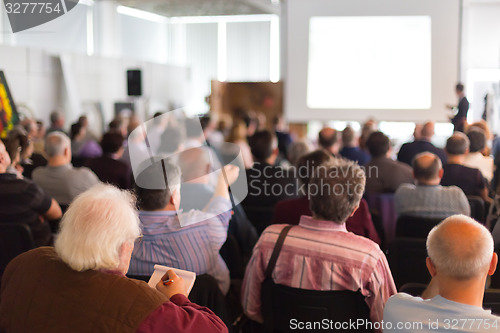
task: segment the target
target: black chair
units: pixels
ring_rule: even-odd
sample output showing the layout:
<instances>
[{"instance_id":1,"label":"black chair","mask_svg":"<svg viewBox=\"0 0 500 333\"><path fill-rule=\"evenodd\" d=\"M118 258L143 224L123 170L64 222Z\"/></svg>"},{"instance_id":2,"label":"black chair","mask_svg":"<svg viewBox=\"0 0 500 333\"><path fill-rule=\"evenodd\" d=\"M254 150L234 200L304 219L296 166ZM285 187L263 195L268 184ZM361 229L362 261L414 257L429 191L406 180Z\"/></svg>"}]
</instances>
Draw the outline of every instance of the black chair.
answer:
<instances>
[{"instance_id":1,"label":"black chair","mask_svg":"<svg viewBox=\"0 0 500 333\"><path fill-rule=\"evenodd\" d=\"M470 206L471 212L470 216L477 221L485 225L486 215L485 203L484 201L481 197L477 196L467 196L468 201Z\"/></svg>"},{"instance_id":2,"label":"black chair","mask_svg":"<svg viewBox=\"0 0 500 333\"><path fill-rule=\"evenodd\" d=\"M365 297L358 291L357 292L345 290L341 291L321 291L298 289L272 283L268 290L263 287L262 294L262 312L265 332L270 333L293 332L297 331L293 324L294 320L298 322L316 322L321 323L326 319L330 322L335 323L348 322L352 320L364 319L369 322L369 309L365 301ZM332 325L331 329L321 330L327 332L373 332L365 327L360 330L345 330L336 328ZM308 331L321 331L317 326L316 329Z\"/></svg>"},{"instance_id":3,"label":"black chair","mask_svg":"<svg viewBox=\"0 0 500 333\"><path fill-rule=\"evenodd\" d=\"M426 239L428 234L433 227L443 220L440 218L427 218L403 215L398 218L396 228L396 237L400 237L417 238Z\"/></svg>"},{"instance_id":4,"label":"black chair","mask_svg":"<svg viewBox=\"0 0 500 333\"><path fill-rule=\"evenodd\" d=\"M22 253L35 248L35 244L33 238L32 233L29 226L25 224L15 223L0 223L0 281L6 267L11 260Z\"/></svg>"},{"instance_id":5,"label":"black chair","mask_svg":"<svg viewBox=\"0 0 500 333\"><path fill-rule=\"evenodd\" d=\"M426 247L426 239L408 238L396 238L390 245L387 254L388 261L396 286L398 289L406 283L412 282L428 284L430 281L430 275L427 270L426 263L427 254Z\"/></svg>"},{"instance_id":6,"label":"black chair","mask_svg":"<svg viewBox=\"0 0 500 333\"><path fill-rule=\"evenodd\" d=\"M243 205L244 210L248 218L252 223L256 230L260 236L266 227L267 228L271 223L274 212L274 207L258 206L253 206Z\"/></svg>"},{"instance_id":7,"label":"black chair","mask_svg":"<svg viewBox=\"0 0 500 333\"><path fill-rule=\"evenodd\" d=\"M500 289L486 289L484 294L483 303L483 308L486 309L491 310L494 315L500 315ZM413 296L420 296L426 288L428 286L424 284L414 283L407 283L401 287L399 291L402 292L407 293Z\"/></svg>"}]
</instances>

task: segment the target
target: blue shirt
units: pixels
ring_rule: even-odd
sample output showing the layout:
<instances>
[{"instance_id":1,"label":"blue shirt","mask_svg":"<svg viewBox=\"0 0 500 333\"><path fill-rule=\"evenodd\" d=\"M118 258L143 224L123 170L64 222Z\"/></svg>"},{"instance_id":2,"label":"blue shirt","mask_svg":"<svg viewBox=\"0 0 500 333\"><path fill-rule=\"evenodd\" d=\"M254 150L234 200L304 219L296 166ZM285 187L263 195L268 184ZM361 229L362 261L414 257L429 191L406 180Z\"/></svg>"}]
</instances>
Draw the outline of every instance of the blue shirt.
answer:
<instances>
[{"instance_id":1,"label":"blue shirt","mask_svg":"<svg viewBox=\"0 0 500 333\"><path fill-rule=\"evenodd\" d=\"M133 275L151 275L154 270L154 264L159 264L190 271L200 274L209 274L216 279L222 292L227 293L230 282L229 271L219 252L227 237L227 231L231 213L231 205L229 201L221 197L215 197L209 203L204 211L192 210L179 216L175 211L139 211L139 217L142 223L143 238L135 244L130 263L128 274ZM189 220L198 222L188 224L180 222ZM218 216L213 213L224 212Z\"/></svg>"}]
</instances>

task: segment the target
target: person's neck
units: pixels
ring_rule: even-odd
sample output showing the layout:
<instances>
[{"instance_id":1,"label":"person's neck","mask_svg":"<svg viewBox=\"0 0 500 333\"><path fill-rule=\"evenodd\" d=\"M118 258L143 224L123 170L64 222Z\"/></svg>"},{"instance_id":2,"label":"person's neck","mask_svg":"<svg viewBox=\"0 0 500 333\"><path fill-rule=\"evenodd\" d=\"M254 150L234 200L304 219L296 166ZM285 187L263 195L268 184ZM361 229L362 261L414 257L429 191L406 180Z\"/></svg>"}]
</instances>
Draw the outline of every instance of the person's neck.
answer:
<instances>
[{"instance_id":1,"label":"person's neck","mask_svg":"<svg viewBox=\"0 0 500 333\"><path fill-rule=\"evenodd\" d=\"M447 163L450 164L463 164L465 157L465 155L452 155L448 154L447 157Z\"/></svg>"},{"instance_id":2,"label":"person's neck","mask_svg":"<svg viewBox=\"0 0 500 333\"><path fill-rule=\"evenodd\" d=\"M431 142L432 137L421 136L421 137L415 140L416 141L422 141Z\"/></svg>"},{"instance_id":3,"label":"person's neck","mask_svg":"<svg viewBox=\"0 0 500 333\"><path fill-rule=\"evenodd\" d=\"M338 155L338 148L336 146L332 146L325 149L327 150L327 151L336 156Z\"/></svg>"},{"instance_id":4,"label":"person's neck","mask_svg":"<svg viewBox=\"0 0 500 333\"><path fill-rule=\"evenodd\" d=\"M65 165L71 163L63 156L57 156L49 158L48 163L49 166L55 167Z\"/></svg>"},{"instance_id":5,"label":"person's neck","mask_svg":"<svg viewBox=\"0 0 500 333\"><path fill-rule=\"evenodd\" d=\"M416 181L417 185L422 186L432 186L439 185L441 181L441 178L438 177L431 180L420 180L416 179Z\"/></svg>"},{"instance_id":6,"label":"person's neck","mask_svg":"<svg viewBox=\"0 0 500 333\"><path fill-rule=\"evenodd\" d=\"M459 281L455 279L445 277L441 277L438 282L439 294L442 297L455 302L469 305L482 307L486 277L469 279L467 280Z\"/></svg>"}]
</instances>

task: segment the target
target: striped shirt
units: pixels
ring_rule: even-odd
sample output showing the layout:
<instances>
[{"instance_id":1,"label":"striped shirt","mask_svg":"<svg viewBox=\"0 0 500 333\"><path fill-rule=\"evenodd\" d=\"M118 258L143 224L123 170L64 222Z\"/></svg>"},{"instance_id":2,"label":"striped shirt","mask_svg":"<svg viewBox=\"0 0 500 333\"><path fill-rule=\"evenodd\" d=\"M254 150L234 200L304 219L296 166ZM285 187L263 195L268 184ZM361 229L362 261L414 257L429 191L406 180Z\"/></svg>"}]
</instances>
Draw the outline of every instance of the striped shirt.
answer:
<instances>
[{"instance_id":1,"label":"striped shirt","mask_svg":"<svg viewBox=\"0 0 500 333\"><path fill-rule=\"evenodd\" d=\"M297 288L313 290L345 290L360 291L366 298L366 302L370 309L370 320L378 322L382 321L384 304L390 296L396 293L394 282L385 256L377 244L370 240L347 231L345 225L329 221L316 220L308 216L302 216L299 225L292 228L286 238L275 267L272 276L275 283ZM271 225L264 231L255 247L246 271L242 289L242 303L244 311L249 318L262 322L261 307L261 285L264 279L265 271L279 234L285 225Z\"/></svg>"},{"instance_id":2,"label":"striped shirt","mask_svg":"<svg viewBox=\"0 0 500 333\"><path fill-rule=\"evenodd\" d=\"M459 187L455 186L427 185L402 184L395 193L395 208L398 216L405 215L415 216L427 218L443 218L456 214L470 215L470 206L467 197Z\"/></svg>"},{"instance_id":3,"label":"striped shirt","mask_svg":"<svg viewBox=\"0 0 500 333\"><path fill-rule=\"evenodd\" d=\"M227 237L227 231L231 213L231 205L229 201L221 197L214 197L203 211L192 210L181 215L181 221L202 221L181 227L179 217L175 211L140 211L139 215L142 225L144 237L135 244L128 272L131 275L151 275L154 270L154 264L159 264L190 271L200 274L209 274L216 279L222 292L227 293L230 283L229 271L219 252ZM225 212L214 216L213 212L221 212ZM203 218L205 214L207 218Z\"/></svg>"}]
</instances>

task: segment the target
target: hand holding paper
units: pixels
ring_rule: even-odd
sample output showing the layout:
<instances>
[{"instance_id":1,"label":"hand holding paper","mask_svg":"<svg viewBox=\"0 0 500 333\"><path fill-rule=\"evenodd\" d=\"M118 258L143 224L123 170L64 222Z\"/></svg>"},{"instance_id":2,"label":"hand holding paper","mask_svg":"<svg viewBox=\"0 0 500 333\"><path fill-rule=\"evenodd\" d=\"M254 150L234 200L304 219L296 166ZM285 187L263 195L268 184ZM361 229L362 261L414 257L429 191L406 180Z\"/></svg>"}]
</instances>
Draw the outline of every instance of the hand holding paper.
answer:
<instances>
[{"instance_id":1,"label":"hand holding paper","mask_svg":"<svg viewBox=\"0 0 500 333\"><path fill-rule=\"evenodd\" d=\"M179 276L172 270L168 270L156 285L156 289L165 295L170 299L174 295L181 294L187 297L188 295L183 278ZM166 285L164 281L169 281Z\"/></svg>"}]
</instances>

